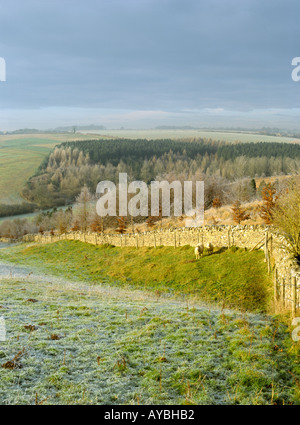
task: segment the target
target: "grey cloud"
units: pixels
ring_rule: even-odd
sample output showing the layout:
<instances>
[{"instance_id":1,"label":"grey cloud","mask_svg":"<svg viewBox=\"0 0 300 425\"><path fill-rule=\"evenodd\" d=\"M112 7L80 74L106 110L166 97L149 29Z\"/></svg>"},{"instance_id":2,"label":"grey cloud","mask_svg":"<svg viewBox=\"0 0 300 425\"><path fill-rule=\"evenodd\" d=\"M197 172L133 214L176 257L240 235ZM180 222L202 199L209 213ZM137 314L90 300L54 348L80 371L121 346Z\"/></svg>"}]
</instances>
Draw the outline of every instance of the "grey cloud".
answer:
<instances>
[{"instance_id":1,"label":"grey cloud","mask_svg":"<svg viewBox=\"0 0 300 425\"><path fill-rule=\"evenodd\" d=\"M299 107L300 86L291 81L291 59L295 56L300 56L298 18L300 10L300 4L293 0L201 0L85 0L43 0L13 0L0 7L0 55L7 60L7 83L0 85L0 108L84 107L131 109L162 109L175 111L186 108L221 107L239 110L276 107L281 108Z\"/></svg>"}]
</instances>

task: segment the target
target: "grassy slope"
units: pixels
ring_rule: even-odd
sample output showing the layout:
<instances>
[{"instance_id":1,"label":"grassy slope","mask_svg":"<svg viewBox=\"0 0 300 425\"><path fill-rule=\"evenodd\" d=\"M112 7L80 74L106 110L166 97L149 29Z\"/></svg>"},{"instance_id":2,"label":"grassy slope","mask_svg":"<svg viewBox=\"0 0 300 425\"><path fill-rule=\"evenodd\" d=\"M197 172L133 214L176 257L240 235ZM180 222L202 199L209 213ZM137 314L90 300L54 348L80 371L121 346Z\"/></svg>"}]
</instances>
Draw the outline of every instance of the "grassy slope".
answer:
<instances>
[{"instance_id":1,"label":"grassy slope","mask_svg":"<svg viewBox=\"0 0 300 425\"><path fill-rule=\"evenodd\" d=\"M57 243L27 247L23 245L0 251L0 258L5 258L18 263L33 266L42 263L44 268L52 273L65 276L72 279L76 278L94 282L106 281L118 285L126 284L135 288L148 289L180 295L192 295L207 301L218 302L230 307L245 308L249 310L266 310L268 305L271 282L267 274L262 252L250 252L240 249L235 252L226 250L222 252L217 250L211 255L205 255L198 261L194 260L193 248L189 246L180 247L175 249L171 247L143 248L128 248L96 246L76 241L62 241Z\"/></svg>"},{"instance_id":2,"label":"grassy slope","mask_svg":"<svg viewBox=\"0 0 300 425\"><path fill-rule=\"evenodd\" d=\"M7 329L7 341L0 343L0 365L5 364L25 348L18 360L18 368L12 369L0 368L0 404L202 404L278 404L297 403L294 380L289 372L293 366L291 360L287 358L284 343L287 329L266 316L193 307L167 299L156 299L140 292L119 290L108 287L67 285L53 281L49 278L47 283L24 280L0 280L1 314L5 317ZM32 331L25 329L29 324L37 328ZM51 339L55 334L60 339Z\"/></svg>"},{"instance_id":3,"label":"grassy slope","mask_svg":"<svg viewBox=\"0 0 300 425\"><path fill-rule=\"evenodd\" d=\"M1 171L0 172L0 192L1 194L0 203L17 203L22 202L22 198L20 196L20 192L25 182L34 172L50 149L45 149L45 152L39 150L27 150L11 148L5 148L0 150Z\"/></svg>"},{"instance_id":4,"label":"grassy slope","mask_svg":"<svg viewBox=\"0 0 300 425\"><path fill-rule=\"evenodd\" d=\"M79 140L89 138L91 136L69 134L60 134L12 135L0 135L0 203L16 203L21 202L20 192L26 181L36 170L44 158L52 149L55 145L64 141Z\"/></svg>"},{"instance_id":5,"label":"grassy slope","mask_svg":"<svg viewBox=\"0 0 300 425\"><path fill-rule=\"evenodd\" d=\"M0 280L0 313L6 318L8 340L0 345L0 365L4 364L25 348L19 360L21 368L12 370L0 368L0 404L171 404L283 404L300 402L300 395L297 377L299 370L299 345L292 342L289 329L278 320L266 315L205 307L197 298L184 302L169 296L160 296L156 290L173 289L172 293L193 293L202 278L206 283L205 292L198 291L198 295L214 299L225 290L234 293L232 302L245 293L248 282L254 281L258 286L269 285L261 252L251 253L244 251L216 253L197 262L192 260L192 248L146 248L138 250L127 248L97 247L78 242L66 241L54 244L29 246L22 245L0 250L1 258L54 273L60 277L35 281L28 278L21 280ZM77 279L81 282L68 284L67 278ZM149 291L135 291L132 286L149 289ZM33 332L23 327L29 325L37 326ZM53 341L50 335L58 335L59 339ZM254 260L258 268L249 268Z\"/></svg>"}]
</instances>

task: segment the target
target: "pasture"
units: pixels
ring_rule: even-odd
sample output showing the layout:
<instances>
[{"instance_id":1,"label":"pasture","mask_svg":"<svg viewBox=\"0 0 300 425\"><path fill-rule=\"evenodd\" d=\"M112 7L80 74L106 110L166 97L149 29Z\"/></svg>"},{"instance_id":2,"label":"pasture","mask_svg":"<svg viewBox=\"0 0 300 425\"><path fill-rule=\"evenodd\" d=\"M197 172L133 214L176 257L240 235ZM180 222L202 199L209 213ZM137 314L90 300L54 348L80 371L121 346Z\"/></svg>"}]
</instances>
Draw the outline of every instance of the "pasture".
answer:
<instances>
[{"instance_id":1,"label":"pasture","mask_svg":"<svg viewBox=\"0 0 300 425\"><path fill-rule=\"evenodd\" d=\"M110 287L106 285L82 285L78 283L58 282L49 275L44 281L5 279L1 281L1 314L6 318L7 340L0 343L0 405L20 404L171 404L284 404L297 402L294 380L289 371L293 368L292 360L286 357L285 339L289 336L287 328L268 316L209 308L200 304L187 304L168 297L155 297L150 293Z\"/></svg>"},{"instance_id":2,"label":"pasture","mask_svg":"<svg viewBox=\"0 0 300 425\"><path fill-rule=\"evenodd\" d=\"M159 294L193 298L222 306L244 309L251 311L267 311L272 291L272 282L267 273L263 251L255 251L251 252L234 247L229 250L215 248L214 254L207 254L206 249L203 257L195 262L194 249L188 245L176 248L161 246L156 248L152 247L142 247L138 249L130 247L97 246L77 241L61 241L56 243L42 244L17 245L0 251L0 259L15 262L16 264L34 267L38 266L44 272L71 280L75 279L96 284L104 282L117 287L126 287L134 289L151 290Z\"/></svg>"},{"instance_id":3,"label":"pasture","mask_svg":"<svg viewBox=\"0 0 300 425\"><path fill-rule=\"evenodd\" d=\"M9 204L21 203L23 200L20 195L21 190L28 178L32 176L46 155L53 149L55 145L65 141L81 140L91 137L89 136L68 133L62 134L45 134L24 135L0 135L0 203Z\"/></svg>"},{"instance_id":4,"label":"pasture","mask_svg":"<svg viewBox=\"0 0 300 425\"><path fill-rule=\"evenodd\" d=\"M241 309L225 308L224 293L230 290L232 305L248 291L250 280L255 290L270 285L261 253L238 250L216 251L211 255L206 254L198 261L193 261L193 247L139 249L96 246L74 241L63 241L58 243L18 245L0 250L0 262L6 261L11 271L11 278L4 273L0 279L0 314L5 318L7 339L0 343L0 404L81 404L133 405L138 404L198 404L299 404L300 394L297 384L298 362L298 349L292 342L288 326L266 312L268 299L252 298L251 311L240 304ZM22 275L14 274L14 264L21 265ZM207 292L195 291L196 285L200 288L204 280ZM251 274L249 279L249 268L252 263Z\"/></svg>"},{"instance_id":5,"label":"pasture","mask_svg":"<svg viewBox=\"0 0 300 425\"><path fill-rule=\"evenodd\" d=\"M263 135L255 133L222 131L213 130L183 129L170 130L158 129L122 129L118 130L110 130L86 131L85 134L89 134L91 136L97 134L103 137L125 138L132 139L179 139L204 138L214 140L233 142L270 142L293 143L300 143L300 139L297 139L289 137L279 136Z\"/></svg>"}]
</instances>

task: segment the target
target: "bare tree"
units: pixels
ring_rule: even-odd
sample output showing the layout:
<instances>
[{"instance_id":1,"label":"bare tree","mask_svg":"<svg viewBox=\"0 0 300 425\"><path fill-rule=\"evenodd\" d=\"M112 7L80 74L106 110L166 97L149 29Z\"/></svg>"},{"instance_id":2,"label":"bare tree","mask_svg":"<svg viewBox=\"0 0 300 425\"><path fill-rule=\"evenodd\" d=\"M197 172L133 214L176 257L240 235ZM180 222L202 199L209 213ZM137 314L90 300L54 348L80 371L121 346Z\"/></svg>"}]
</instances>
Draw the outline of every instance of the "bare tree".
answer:
<instances>
[{"instance_id":1,"label":"bare tree","mask_svg":"<svg viewBox=\"0 0 300 425\"><path fill-rule=\"evenodd\" d=\"M76 199L75 210L76 208L76 213L79 224L82 231L86 231L88 229L90 220L90 208L91 202L93 199L93 197L89 190L87 186L85 185Z\"/></svg>"},{"instance_id":2,"label":"bare tree","mask_svg":"<svg viewBox=\"0 0 300 425\"><path fill-rule=\"evenodd\" d=\"M275 206L273 210L273 224L286 238L289 243L288 249L293 256L300 260L300 175L292 176L287 183L287 187L279 195Z\"/></svg>"},{"instance_id":3,"label":"bare tree","mask_svg":"<svg viewBox=\"0 0 300 425\"><path fill-rule=\"evenodd\" d=\"M71 224L72 216L72 214L70 210L65 211L61 210L60 210L55 213L54 218L55 227L57 228L60 234L66 233L69 229Z\"/></svg>"}]
</instances>

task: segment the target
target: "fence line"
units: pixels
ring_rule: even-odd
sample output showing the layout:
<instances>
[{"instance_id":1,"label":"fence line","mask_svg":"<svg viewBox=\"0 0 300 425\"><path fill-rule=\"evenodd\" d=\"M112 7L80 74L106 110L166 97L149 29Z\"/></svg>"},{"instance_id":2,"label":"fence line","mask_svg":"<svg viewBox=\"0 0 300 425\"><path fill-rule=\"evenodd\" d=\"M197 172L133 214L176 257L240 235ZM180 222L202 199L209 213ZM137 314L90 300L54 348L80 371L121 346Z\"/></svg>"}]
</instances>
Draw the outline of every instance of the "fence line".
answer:
<instances>
[{"instance_id":1,"label":"fence line","mask_svg":"<svg viewBox=\"0 0 300 425\"><path fill-rule=\"evenodd\" d=\"M251 251L258 249L263 249L265 254L265 260L268 272L273 277L274 297L274 307L275 311L286 309L290 310L294 317L299 311L299 295L300 269L296 261L291 258L286 248L287 244L285 238L269 226L254 225L252 226L206 226L194 228L178 228L156 231L151 231L140 233L110 234L106 234L87 232L70 232L60 235L49 235L43 234L25 235L22 239L23 242L37 242L44 243L55 242L63 240L76 240L97 245L109 244L122 247L134 247L138 249L145 246L172 246L175 248L186 245L195 246L199 243L206 244L210 242L216 247L230 247L235 246L247 249Z\"/></svg>"}]
</instances>

